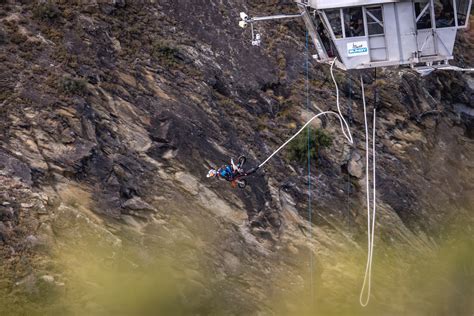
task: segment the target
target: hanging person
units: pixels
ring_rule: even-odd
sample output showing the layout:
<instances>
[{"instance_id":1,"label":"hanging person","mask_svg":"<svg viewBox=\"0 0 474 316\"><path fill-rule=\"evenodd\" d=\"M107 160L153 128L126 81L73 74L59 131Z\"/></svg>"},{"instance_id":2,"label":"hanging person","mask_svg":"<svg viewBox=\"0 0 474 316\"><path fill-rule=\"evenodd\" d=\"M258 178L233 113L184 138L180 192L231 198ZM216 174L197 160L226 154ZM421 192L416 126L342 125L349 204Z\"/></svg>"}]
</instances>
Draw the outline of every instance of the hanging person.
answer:
<instances>
[{"instance_id":1,"label":"hanging person","mask_svg":"<svg viewBox=\"0 0 474 316\"><path fill-rule=\"evenodd\" d=\"M246 172L243 170L243 166L246 160L245 156L240 156L237 165L231 157L231 163L223 166L217 169L210 169L207 175L207 178L216 177L214 178L221 179L225 180L232 183L232 187L235 187L240 178L250 175L257 171L258 167L252 168Z\"/></svg>"}]
</instances>

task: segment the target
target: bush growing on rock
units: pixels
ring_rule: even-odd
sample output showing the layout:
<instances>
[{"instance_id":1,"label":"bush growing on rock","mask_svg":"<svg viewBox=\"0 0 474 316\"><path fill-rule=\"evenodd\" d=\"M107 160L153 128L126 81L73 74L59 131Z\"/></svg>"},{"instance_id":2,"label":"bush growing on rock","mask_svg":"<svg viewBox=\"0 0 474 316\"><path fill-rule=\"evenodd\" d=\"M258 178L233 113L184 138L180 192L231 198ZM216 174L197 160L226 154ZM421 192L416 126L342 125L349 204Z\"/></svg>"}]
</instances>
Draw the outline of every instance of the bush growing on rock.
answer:
<instances>
[{"instance_id":1,"label":"bush growing on rock","mask_svg":"<svg viewBox=\"0 0 474 316\"><path fill-rule=\"evenodd\" d=\"M305 129L302 133L295 138L288 146L288 159L292 161L303 162L307 160L308 156L308 129ZM317 129L315 130L310 130L309 138L310 154L309 153L310 159L317 160L318 156L318 150L332 146L332 138L321 129Z\"/></svg>"},{"instance_id":2,"label":"bush growing on rock","mask_svg":"<svg viewBox=\"0 0 474 316\"><path fill-rule=\"evenodd\" d=\"M63 77L60 81L60 86L63 91L68 94L83 95L86 93L87 89L86 81L82 79L78 79L70 77Z\"/></svg>"},{"instance_id":3,"label":"bush growing on rock","mask_svg":"<svg viewBox=\"0 0 474 316\"><path fill-rule=\"evenodd\" d=\"M170 46L165 43L162 42L158 42L153 45L152 52L152 56L162 63L165 66L172 66L178 64L179 60L178 56L179 52L180 51L176 48Z\"/></svg>"},{"instance_id":4,"label":"bush growing on rock","mask_svg":"<svg viewBox=\"0 0 474 316\"><path fill-rule=\"evenodd\" d=\"M60 17L61 13L57 6L52 3L43 3L33 8L33 17L36 19L40 20L49 21L51 22L55 20Z\"/></svg>"}]
</instances>

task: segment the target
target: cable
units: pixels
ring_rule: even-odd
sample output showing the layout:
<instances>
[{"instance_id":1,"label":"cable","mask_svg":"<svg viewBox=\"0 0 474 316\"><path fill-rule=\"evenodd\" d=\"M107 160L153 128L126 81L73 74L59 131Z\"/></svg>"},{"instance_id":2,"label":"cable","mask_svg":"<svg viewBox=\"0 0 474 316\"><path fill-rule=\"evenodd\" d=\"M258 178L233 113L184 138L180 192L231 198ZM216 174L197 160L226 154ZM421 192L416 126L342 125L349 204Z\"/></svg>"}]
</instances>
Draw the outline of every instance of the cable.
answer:
<instances>
[{"instance_id":1,"label":"cable","mask_svg":"<svg viewBox=\"0 0 474 316\"><path fill-rule=\"evenodd\" d=\"M311 179L311 145L310 138L311 128L312 127L308 126L307 139L307 156L308 178L308 209L309 231L309 235L310 241L312 238L312 212ZM309 34L306 30L306 41L305 60L306 82L306 107L308 111L309 109L310 102L309 97L309 65L308 50ZM314 303L314 296L313 273L313 254L311 248L309 248L310 270L310 284L311 300L312 308Z\"/></svg>"},{"instance_id":2,"label":"cable","mask_svg":"<svg viewBox=\"0 0 474 316\"><path fill-rule=\"evenodd\" d=\"M369 177L369 148L367 114L363 80L361 76L360 80L361 82L362 97L364 112L365 135L366 149L366 192L367 214L367 225L368 247L368 253L364 279L359 298L360 305L364 307L368 305L370 299L371 289L372 259L373 261L374 234L375 230L376 204L376 172L375 168L376 166L375 155L376 157L375 148L376 124L376 110L374 106L373 119L373 127L372 162L372 175L373 193L372 216L370 213L370 200ZM367 292L365 301L363 297L367 285Z\"/></svg>"},{"instance_id":3,"label":"cable","mask_svg":"<svg viewBox=\"0 0 474 316\"><path fill-rule=\"evenodd\" d=\"M350 204L351 182L350 180L351 176L349 172L349 165L351 158L353 149L350 149L349 155L347 158L347 189L347 214L350 214L351 205ZM348 74L349 89L348 108L348 116L349 124L352 124L353 120L352 101L352 81L351 74L349 71Z\"/></svg>"}]
</instances>

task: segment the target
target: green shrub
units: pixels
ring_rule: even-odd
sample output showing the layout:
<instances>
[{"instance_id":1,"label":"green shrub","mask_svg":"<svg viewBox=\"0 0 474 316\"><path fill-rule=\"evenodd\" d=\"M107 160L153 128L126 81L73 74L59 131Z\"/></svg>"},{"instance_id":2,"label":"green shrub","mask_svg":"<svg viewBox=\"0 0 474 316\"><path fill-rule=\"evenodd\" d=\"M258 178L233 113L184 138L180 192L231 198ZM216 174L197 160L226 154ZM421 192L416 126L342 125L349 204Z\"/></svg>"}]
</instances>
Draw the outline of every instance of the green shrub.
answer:
<instances>
[{"instance_id":1,"label":"green shrub","mask_svg":"<svg viewBox=\"0 0 474 316\"><path fill-rule=\"evenodd\" d=\"M151 55L165 66L171 66L175 65L179 63L179 59L178 57L179 51L177 48L169 46L166 43L160 42L153 44L152 52Z\"/></svg>"},{"instance_id":2,"label":"green shrub","mask_svg":"<svg viewBox=\"0 0 474 316\"><path fill-rule=\"evenodd\" d=\"M61 13L57 6L52 3L43 3L33 8L33 17L36 19L53 22L51 21L53 21L60 17Z\"/></svg>"},{"instance_id":3,"label":"green shrub","mask_svg":"<svg viewBox=\"0 0 474 316\"><path fill-rule=\"evenodd\" d=\"M296 161L301 162L307 161L308 155L308 129L310 132L309 136L309 140L310 154L309 155L311 159L317 160L318 150L332 146L332 138L321 129L309 129L307 128L293 140L289 143L288 148L288 159L292 161Z\"/></svg>"},{"instance_id":4,"label":"green shrub","mask_svg":"<svg viewBox=\"0 0 474 316\"><path fill-rule=\"evenodd\" d=\"M63 91L69 94L82 95L86 94L87 88L86 81L82 79L77 79L70 77L63 77L60 81L60 86Z\"/></svg>"}]
</instances>

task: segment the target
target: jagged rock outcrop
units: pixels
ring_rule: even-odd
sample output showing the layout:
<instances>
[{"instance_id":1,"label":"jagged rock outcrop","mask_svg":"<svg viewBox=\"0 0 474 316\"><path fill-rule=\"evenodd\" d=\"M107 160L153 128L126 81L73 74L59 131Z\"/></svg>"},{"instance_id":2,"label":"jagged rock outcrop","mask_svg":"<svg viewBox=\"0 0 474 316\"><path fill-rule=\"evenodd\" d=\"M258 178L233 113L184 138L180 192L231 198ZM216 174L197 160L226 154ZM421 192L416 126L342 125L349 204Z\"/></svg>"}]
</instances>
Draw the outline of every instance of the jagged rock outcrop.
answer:
<instances>
[{"instance_id":1,"label":"jagged rock outcrop","mask_svg":"<svg viewBox=\"0 0 474 316\"><path fill-rule=\"evenodd\" d=\"M385 69L378 72L376 83L372 72L336 72L342 95L341 103L351 123L356 144L352 147L345 142L335 118L323 118L312 126L331 136L332 146L319 150L308 179L307 164L293 161L283 152L251 179L246 190L235 190L225 183L206 180L206 171L244 153L250 166L265 158L316 111L335 108L335 93L327 65L313 64L309 75L311 104L305 109L304 68L304 27L298 22L269 23L260 29L265 43L259 49L248 44L248 34L236 26L238 12L263 13L295 10L288 2L266 1L257 4L244 1L162 1L142 2L114 1L83 4L0 1L0 226L0 313L57 312L84 314L114 312L114 301L102 292L124 299L123 313L136 314L142 306L168 314L295 314L312 310L299 307L310 301L311 286L326 294L316 297L316 312L349 312L356 305L365 254L365 145L359 74L366 80L368 102L371 107L377 94L377 192L378 206L376 244L384 250L376 255L380 266L374 278L378 292L373 313L381 310L398 314L430 299L410 296L411 284L396 285L409 277L411 264L423 256L433 256L452 226L462 221L459 231L472 229L474 203L473 80L469 74L437 73L423 79L409 69ZM457 55L460 64L472 61L472 31L460 37ZM401 292L390 306L382 296ZM127 282L135 291L115 292ZM308 223L308 203L312 204L312 224ZM23 309L10 305L16 295ZM312 198L308 201L308 180ZM165 283L166 291L156 286Z\"/></svg>"}]
</instances>

